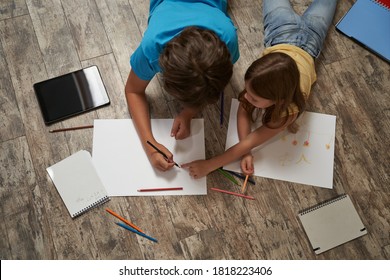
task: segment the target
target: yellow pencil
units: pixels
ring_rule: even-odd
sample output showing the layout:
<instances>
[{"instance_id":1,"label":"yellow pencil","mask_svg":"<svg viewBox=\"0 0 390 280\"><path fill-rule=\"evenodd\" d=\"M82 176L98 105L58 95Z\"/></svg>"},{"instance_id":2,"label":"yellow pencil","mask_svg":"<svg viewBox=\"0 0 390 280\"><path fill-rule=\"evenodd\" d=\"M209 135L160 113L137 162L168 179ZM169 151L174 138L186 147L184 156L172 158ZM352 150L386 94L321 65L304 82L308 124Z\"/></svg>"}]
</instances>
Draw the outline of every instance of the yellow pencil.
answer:
<instances>
[{"instance_id":1,"label":"yellow pencil","mask_svg":"<svg viewBox=\"0 0 390 280\"><path fill-rule=\"evenodd\" d=\"M249 177L249 175L246 175L245 180L242 187L241 192L242 193L244 194L246 189L247 182Z\"/></svg>"}]
</instances>

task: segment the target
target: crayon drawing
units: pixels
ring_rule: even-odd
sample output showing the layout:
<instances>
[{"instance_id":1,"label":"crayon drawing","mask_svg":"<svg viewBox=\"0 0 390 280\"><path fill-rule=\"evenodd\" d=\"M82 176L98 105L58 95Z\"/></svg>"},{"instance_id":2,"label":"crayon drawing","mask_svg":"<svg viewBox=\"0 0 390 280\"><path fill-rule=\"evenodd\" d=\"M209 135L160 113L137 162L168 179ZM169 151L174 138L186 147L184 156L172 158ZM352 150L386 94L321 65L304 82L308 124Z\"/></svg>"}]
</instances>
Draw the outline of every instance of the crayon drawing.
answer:
<instances>
[{"instance_id":1,"label":"crayon drawing","mask_svg":"<svg viewBox=\"0 0 390 280\"><path fill-rule=\"evenodd\" d=\"M298 119L299 131L295 134L285 131L253 150L255 173L254 175L269 178L287 181L326 188L333 188L333 172L335 131L336 117L331 115L322 114L310 112L306 112ZM237 122L236 116L239 102L234 98L232 102L226 144L226 150L238 142L237 130L236 126ZM224 169L240 172L239 161L237 161L228 165L224 166ZM254 128L261 124L254 124Z\"/></svg>"}]
</instances>

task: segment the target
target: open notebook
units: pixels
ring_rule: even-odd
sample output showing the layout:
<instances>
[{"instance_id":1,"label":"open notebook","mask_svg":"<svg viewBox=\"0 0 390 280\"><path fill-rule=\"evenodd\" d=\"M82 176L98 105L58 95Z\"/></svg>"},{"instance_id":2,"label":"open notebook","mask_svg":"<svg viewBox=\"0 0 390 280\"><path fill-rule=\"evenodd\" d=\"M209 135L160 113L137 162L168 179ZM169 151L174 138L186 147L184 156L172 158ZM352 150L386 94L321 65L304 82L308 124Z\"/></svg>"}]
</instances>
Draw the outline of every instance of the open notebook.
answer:
<instances>
[{"instance_id":1,"label":"open notebook","mask_svg":"<svg viewBox=\"0 0 390 280\"><path fill-rule=\"evenodd\" d=\"M351 201L350 197L346 193L332 200L324 202L301 212L298 215L315 253L319 254L368 233Z\"/></svg>"},{"instance_id":2,"label":"open notebook","mask_svg":"<svg viewBox=\"0 0 390 280\"><path fill-rule=\"evenodd\" d=\"M98 175L92 162L92 158L89 152L84 150L78 152L47 168L47 171L67 208L72 218L74 218L97 206L106 202L110 199L103 184Z\"/></svg>"},{"instance_id":3,"label":"open notebook","mask_svg":"<svg viewBox=\"0 0 390 280\"><path fill-rule=\"evenodd\" d=\"M357 0L354 4L341 20L336 25L336 30L359 43L388 62L390 62L390 0Z\"/></svg>"}]
</instances>

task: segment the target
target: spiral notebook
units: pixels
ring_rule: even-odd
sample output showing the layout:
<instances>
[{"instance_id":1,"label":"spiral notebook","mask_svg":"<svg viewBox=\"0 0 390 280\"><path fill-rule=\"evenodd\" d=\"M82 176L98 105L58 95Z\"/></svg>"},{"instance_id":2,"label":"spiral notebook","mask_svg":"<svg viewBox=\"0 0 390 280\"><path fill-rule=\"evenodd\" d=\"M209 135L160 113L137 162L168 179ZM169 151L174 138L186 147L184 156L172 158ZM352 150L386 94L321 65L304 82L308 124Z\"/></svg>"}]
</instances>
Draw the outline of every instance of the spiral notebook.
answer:
<instances>
[{"instance_id":1,"label":"spiral notebook","mask_svg":"<svg viewBox=\"0 0 390 280\"><path fill-rule=\"evenodd\" d=\"M336 25L336 30L342 33L348 37L359 43L363 46L388 62L390 62L390 0L357 0L345 15Z\"/></svg>"},{"instance_id":2,"label":"spiral notebook","mask_svg":"<svg viewBox=\"0 0 390 280\"><path fill-rule=\"evenodd\" d=\"M89 210L106 202L110 199L102 182L93 164L91 154L87 151L81 150L77 152L59 162L47 168L47 171L60 195L64 203L72 218L79 216Z\"/></svg>"},{"instance_id":3,"label":"spiral notebook","mask_svg":"<svg viewBox=\"0 0 390 280\"><path fill-rule=\"evenodd\" d=\"M332 200L324 202L308 209L301 211L298 215L311 244L313 250L317 255L368 233L360 218L350 198L346 193Z\"/></svg>"}]
</instances>

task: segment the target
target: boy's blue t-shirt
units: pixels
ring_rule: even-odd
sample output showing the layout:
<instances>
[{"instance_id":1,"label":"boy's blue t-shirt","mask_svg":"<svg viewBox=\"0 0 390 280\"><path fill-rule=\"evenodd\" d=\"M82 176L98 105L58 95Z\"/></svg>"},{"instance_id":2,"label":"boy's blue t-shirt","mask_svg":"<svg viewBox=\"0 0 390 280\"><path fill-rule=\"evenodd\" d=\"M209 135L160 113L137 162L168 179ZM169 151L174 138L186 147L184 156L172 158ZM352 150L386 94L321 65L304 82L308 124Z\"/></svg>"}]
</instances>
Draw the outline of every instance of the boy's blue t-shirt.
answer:
<instances>
[{"instance_id":1,"label":"boy's blue t-shirt","mask_svg":"<svg viewBox=\"0 0 390 280\"><path fill-rule=\"evenodd\" d=\"M195 26L214 31L227 46L231 54L233 64L239 59L238 39L235 26L226 12L226 1L217 1L205 0L196 2L186 1L161 0L157 1L151 1L150 8L150 13L148 23L148 27L139 46L130 58L130 62L132 69L140 79L150 81L157 72L162 72L158 61L160 54L168 42L185 28L189 26Z\"/></svg>"}]
</instances>

